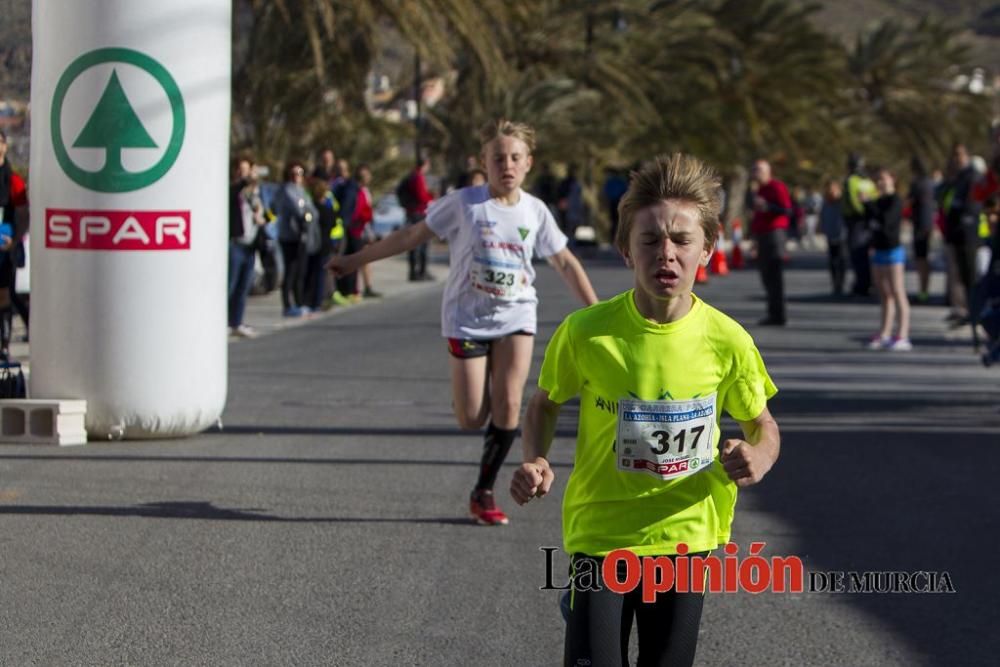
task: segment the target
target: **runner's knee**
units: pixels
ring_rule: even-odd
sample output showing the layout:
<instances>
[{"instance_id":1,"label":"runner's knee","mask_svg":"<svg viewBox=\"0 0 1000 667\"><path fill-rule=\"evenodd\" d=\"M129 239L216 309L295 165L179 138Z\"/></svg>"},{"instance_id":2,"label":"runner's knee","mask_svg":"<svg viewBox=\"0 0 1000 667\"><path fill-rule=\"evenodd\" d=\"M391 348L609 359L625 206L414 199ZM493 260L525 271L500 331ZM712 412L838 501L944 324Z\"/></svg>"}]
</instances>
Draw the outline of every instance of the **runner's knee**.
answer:
<instances>
[{"instance_id":1,"label":"runner's knee","mask_svg":"<svg viewBox=\"0 0 1000 667\"><path fill-rule=\"evenodd\" d=\"M521 399L520 393L518 396L494 396L492 399L492 417L493 421L498 427L506 429L512 429L517 427L520 415Z\"/></svg>"},{"instance_id":2,"label":"runner's knee","mask_svg":"<svg viewBox=\"0 0 1000 667\"><path fill-rule=\"evenodd\" d=\"M476 413L471 411L469 405L465 410L456 405L455 413L458 424L462 429L470 430L481 429L485 424L490 414L485 410L481 409Z\"/></svg>"}]
</instances>

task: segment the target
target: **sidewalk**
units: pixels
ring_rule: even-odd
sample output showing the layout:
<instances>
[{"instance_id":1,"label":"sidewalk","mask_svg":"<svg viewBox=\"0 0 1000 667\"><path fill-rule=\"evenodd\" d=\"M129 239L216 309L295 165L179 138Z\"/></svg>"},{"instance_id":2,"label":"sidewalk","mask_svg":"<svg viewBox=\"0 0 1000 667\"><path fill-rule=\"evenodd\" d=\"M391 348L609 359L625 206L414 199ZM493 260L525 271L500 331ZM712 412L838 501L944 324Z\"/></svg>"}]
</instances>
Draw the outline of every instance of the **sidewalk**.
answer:
<instances>
[{"instance_id":1,"label":"sidewalk","mask_svg":"<svg viewBox=\"0 0 1000 667\"><path fill-rule=\"evenodd\" d=\"M374 299L363 299L360 303L346 306L336 306L329 310L315 313L303 318L284 318L282 314L280 288L266 295L252 296L248 300L244 321L262 336L269 335L285 329L292 328L323 318L334 316L349 310L396 299L412 293L443 285L449 274L447 246L433 241L429 247L428 270L435 280L416 282L408 281L408 262L406 254L385 259L372 264L373 289L384 296ZM231 343L245 340L230 336Z\"/></svg>"},{"instance_id":2,"label":"sidewalk","mask_svg":"<svg viewBox=\"0 0 1000 667\"><path fill-rule=\"evenodd\" d=\"M327 311L318 312L304 318L286 318L282 316L280 288L265 295L251 296L248 300L244 322L255 329L260 336L265 336L323 318L332 317L351 309L366 307L376 303L395 300L409 294L443 285L449 274L447 245L432 241L429 250L429 273L434 277L433 281L408 282L408 262L406 254L372 263L373 289L382 294L380 298L363 300L357 304L346 306L337 306ZM26 375L30 366L30 343L21 340L25 333L23 322L15 315L12 341L10 347L11 359L21 363ZM230 336L229 341L234 344L246 339Z\"/></svg>"}]
</instances>

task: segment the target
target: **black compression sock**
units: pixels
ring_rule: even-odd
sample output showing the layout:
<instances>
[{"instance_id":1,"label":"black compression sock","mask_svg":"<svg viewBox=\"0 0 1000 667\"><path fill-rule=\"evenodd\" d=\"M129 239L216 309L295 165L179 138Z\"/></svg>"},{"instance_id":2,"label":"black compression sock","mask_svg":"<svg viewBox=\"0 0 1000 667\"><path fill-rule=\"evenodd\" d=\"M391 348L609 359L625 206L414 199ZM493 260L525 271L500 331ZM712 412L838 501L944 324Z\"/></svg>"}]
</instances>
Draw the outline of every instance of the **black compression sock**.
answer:
<instances>
[{"instance_id":1,"label":"black compression sock","mask_svg":"<svg viewBox=\"0 0 1000 667\"><path fill-rule=\"evenodd\" d=\"M484 449L479 477L475 488L479 490L484 489L492 489L500 469L516 437L517 429L501 429L495 426L491 420L487 429L484 440Z\"/></svg>"}]
</instances>

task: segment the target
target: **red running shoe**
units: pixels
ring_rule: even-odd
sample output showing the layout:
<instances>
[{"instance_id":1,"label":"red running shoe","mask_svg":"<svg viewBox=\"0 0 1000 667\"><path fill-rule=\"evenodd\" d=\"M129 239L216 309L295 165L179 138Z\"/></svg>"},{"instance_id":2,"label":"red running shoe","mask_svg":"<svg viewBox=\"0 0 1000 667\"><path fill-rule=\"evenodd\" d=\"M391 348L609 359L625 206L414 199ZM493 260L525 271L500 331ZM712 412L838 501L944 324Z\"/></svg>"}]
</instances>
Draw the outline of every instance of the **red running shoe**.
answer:
<instances>
[{"instance_id":1,"label":"red running shoe","mask_svg":"<svg viewBox=\"0 0 1000 667\"><path fill-rule=\"evenodd\" d=\"M494 495L492 490L484 489L477 489L472 492L470 500L470 516L480 525L507 525L509 520L506 514L496 506Z\"/></svg>"}]
</instances>

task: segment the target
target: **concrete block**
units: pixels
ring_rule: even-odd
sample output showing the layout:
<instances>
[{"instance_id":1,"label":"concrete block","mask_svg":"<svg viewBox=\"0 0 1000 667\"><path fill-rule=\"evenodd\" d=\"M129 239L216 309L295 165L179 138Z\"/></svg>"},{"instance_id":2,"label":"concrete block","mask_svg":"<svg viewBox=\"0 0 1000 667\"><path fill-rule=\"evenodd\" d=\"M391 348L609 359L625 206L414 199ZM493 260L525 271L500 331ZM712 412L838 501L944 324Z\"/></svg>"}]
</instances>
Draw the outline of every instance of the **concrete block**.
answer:
<instances>
[{"instance_id":1,"label":"concrete block","mask_svg":"<svg viewBox=\"0 0 1000 667\"><path fill-rule=\"evenodd\" d=\"M86 444L87 436L85 429L86 400L26 399L2 399L0 403L0 443L13 444L47 444L60 446Z\"/></svg>"}]
</instances>

